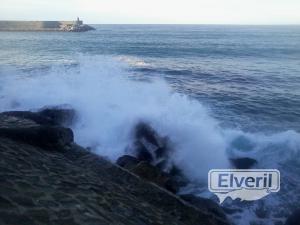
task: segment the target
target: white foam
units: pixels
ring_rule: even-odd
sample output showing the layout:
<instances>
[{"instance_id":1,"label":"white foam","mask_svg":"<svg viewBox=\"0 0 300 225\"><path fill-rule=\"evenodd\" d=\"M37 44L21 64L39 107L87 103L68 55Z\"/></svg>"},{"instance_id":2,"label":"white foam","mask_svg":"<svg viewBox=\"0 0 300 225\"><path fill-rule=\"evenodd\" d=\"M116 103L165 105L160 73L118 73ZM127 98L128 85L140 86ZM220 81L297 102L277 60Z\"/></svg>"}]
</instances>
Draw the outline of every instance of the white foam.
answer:
<instances>
[{"instance_id":1,"label":"white foam","mask_svg":"<svg viewBox=\"0 0 300 225\"><path fill-rule=\"evenodd\" d=\"M79 122L73 127L75 134L76 142L85 146L94 147L96 152L113 160L125 153L125 149L131 141L131 133L134 126L138 121L143 120L150 123L158 132L169 137L174 144L174 152L170 157L185 173L191 179L195 181L206 181L209 169L225 168L229 167L226 152L231 146L232 140L241 135L255 142L257 147L254 152L263 151L267 145L279 145L287 143L297 152L299 148L299 134L294 132L278 134L274 136L267 136L259 134L245 134L239 131L224 130L219 126L217 121L210 116L208 110L197 101L175 92L170 87L164 80L155 80L151 83L131 80L127 64L111 57L95 56L81 56L77 59L80 66L70 69L56 67L46 72L27 75L16 71L6 76L1 76L0 91L0 103L1 111L37 109L47 105L54 105L69 104L77 110L79 115Z\"/></svg>"}]
</instances>

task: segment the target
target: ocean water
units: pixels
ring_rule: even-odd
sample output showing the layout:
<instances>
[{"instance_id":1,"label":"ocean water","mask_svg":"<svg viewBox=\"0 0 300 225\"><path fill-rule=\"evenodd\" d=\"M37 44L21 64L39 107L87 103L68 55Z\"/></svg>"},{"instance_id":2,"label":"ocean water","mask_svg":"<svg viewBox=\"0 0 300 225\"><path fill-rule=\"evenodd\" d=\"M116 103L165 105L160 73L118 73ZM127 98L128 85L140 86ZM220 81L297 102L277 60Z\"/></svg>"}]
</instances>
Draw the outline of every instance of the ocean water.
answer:
<instances>
[{"instance_id":1,"label":"ocean water","mask_svg":"<svg viewBox=\"0 0 300 225\"><path fill-rule=\"evenodd\" d=\"M257 168L272 168L281 170L281 191L270 195L256 202L243 202L226 200L224 206L236 210L228 217L237 224L246 225L253 223L267 225L283 222L294 209L300 206L300 54L300 26L226 26L184 25L95 25L96 31L80 33L16 32L0 32L0 111L13 110L36 110L44 106L61 105L69 105L77 110L79 118L73 128L76 141L113 161L125 153L126 146L132 141L132 129L138 121L146 121L162 135L168 136L173 144L174 150L170 160L180 167L191 182L190 186L184 190L202 196L213 197L208 192L206 186L208 170L218 168L230 168L228 157L243 156L255 158L258 162Z\"/></svg>"}]
</instances>

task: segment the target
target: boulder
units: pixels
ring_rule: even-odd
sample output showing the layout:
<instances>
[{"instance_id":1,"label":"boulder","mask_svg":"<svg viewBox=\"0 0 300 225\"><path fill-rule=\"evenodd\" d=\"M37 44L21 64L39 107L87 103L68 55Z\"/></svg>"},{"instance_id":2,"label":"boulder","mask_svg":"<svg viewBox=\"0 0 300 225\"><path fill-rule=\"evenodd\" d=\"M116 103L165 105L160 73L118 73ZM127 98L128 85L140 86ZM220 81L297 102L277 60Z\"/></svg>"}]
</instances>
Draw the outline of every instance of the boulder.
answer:
<instances>
[{"instance_id":1,"label":"boulder","mask_svg":"<svg viewBox=\"0 0 300 225\"><path fill-rule=\"evenodd\" d=\"M300 208L298 209L296 209L288 218L285 224L286 225L300 225Z\"/></svg>"},{"instance_id":2,"label":"boulder","mask_svg":"<svg viewBox=\"0 0 300 225\"><path fill-rule=\"evenodd\" d=\"M136 166L140 161L136 158L132 156L128 155L125 155L119 158L118 159L116 163L120 166L124 168L129 170Z\"/></svg>"},{"instance_id":3,"label":"boulder","mask_svg":"<svg viewBox=\"0 0 300 225\"><path fill-rule=\"evenodd\" d=\"M240 158L230 159L230 161L234 167L234 168L239 169L248 169L252 168L256 163L257 165L257 160L250 158L244 157L246 158Z\"/></svg>"},{"instance_id":4,"label":"boulder","mask_svg":"<svg viewBox=\"0 0 300 225\"><path fill-rule=\"evenodd\" d=\"M168 174L164 172L163 172L158 168L148 163L148 162L143 161L141 162L140 162L130 170L132 172L142 178L146 180L154 183L174 193L178 192L179 188L175 180Z\"/></svg>"},{"instance_id":5,"label":"boulder","mask_svg":"<svg viewBox=\"0 0 300 225\"><path fill-rule=\"evenodd\" d=\"M52 124L55 125L64 125L69 126L73 123L75 119L76 113L74 109L55 108L47 108L38 112L38 115L48 120L52 121Z\"/></svg>"},{"instance_id":6,"label":"boulder","mask_svg":"<svg viewBox=\"0 0 300 225\"><path fill-rule=\"evenodd\" d=\"M160 164L161 169L166 169L161 167L167 165L166 161L171 148L169 138L160 136L151 126L144 122L140 122L135 126L134 131L134 138L133 143L130 148L131 152L136 156L138 160L142 161L146 161L155 165Z\"/></svg>"},{"instance_id":7,"label":"boulder","mask_svg":"<svg viewBox=\"0 0 300 225\"><path fill-rule=\"evenodd\" d=\"M37 146L53 150L62 150L67 146L73 143L73 134L72 129L55 126L36 126L38 127L22 128L0 128L0 137L8 138L16 141L20 141L34 146Z\"/></svg>"},{"instance_id":8,"label":"boulder","mask_svg":"<svg viewBox=\"0 0 300 225\"><path fill-rule=\"evenodd\" d=\"M139 122L135 127L133 133L133 143L126 150L135 156L135 159L127 156L118 160L117 163L123 167L130 170L141 177L152 182L157 184L162 187L174 193L178 192L179 188L187 184L187 180L178 168L174 166L172 162L169 158L169 155L172 149L171 147L170 140L166 137L160 135L148 124L144 122ZM136 159L140 163L136 164ZM128 169L124 164L128 164Z\"/></svg>"}]
</instances>

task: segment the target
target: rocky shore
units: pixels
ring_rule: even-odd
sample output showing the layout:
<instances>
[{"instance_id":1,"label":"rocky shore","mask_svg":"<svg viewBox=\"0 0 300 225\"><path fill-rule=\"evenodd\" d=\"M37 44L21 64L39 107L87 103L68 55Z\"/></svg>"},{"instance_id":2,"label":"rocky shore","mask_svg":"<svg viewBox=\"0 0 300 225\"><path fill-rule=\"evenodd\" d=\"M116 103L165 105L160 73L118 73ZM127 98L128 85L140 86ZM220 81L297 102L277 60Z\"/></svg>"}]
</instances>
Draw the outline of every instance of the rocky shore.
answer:
<instances>
[{"instance_id":1,"label":"rocky shore","mask_svg":"<svg viewBox=\"0 0 300 225\"><path fill-rule=\"evenodd\" d=\"M215 225L230 225L226 215L227 211L211 200L188 195L180 195L179 189L188 182L178 169L168 161L167 155L172 153L172 147L167 137L160 137L148 124L141 122L135 127L133 142L127 149L128 154L119 158L115 164L95 154L89 149L84 148L74 143L73 132L69 127L76 119L76 112L69 108L44 108L37 112L19 111L0 113L0 224L11 225L85 225L101 224L106 225ZM245 168L256 163L251 159L232 160L233 165ZM299 225L299 210L289 217L285 225Z\"/></svg>"},{"instance_id":2,"label":"rocky shore","mask_svg":"<svg viewBox=\"0 0 300 225\"><path fill-rule=\"evenodd\" d=\"M56 225L62 224L67 225L85 224L89 225L96 224L157 225L161 224L168 225L174 224L191 225L225 225L229 224L221 210L218 206L209 201L200 201L200 208L175 195L176 190L164 185L169 178L145 161L140 161L131 168L128 164L128 160L124 160L123 168L110 162L80 146L74 143L72 130L64 127L76 117L74 110L68 109L61 109L53 108L35 112L8 112L0 114L0 224L17 225L51 224ZM147 178L143 174L149 175L149 171L156 171L157 176L163 178L158 184L155 174Z\"/></svg>"}]
</instances>

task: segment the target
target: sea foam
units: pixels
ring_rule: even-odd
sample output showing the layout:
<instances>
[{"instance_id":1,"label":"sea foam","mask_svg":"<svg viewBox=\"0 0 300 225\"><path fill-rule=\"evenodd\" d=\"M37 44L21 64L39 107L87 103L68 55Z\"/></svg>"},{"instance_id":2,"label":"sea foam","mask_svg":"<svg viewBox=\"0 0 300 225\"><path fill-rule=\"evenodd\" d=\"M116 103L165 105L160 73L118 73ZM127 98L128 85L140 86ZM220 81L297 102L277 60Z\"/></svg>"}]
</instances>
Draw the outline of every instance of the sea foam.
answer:
<instances>
[{"instance_id":1,"label":"sea foam","mask_svg":"<svg viewBox=\"0 0 300 225\"><path fill-rule=\"evenodd\" d=\"M169 137L174 147L173 153L170 160L183 170L187 177L196 182L206 182L207 172L211 169L226 168L230 166L228 157L245 156L255 157L259 161L266 157L274 157L274 150L278 153L277 160L281 160L282 148L283 144L292 153L287 154L286 158L299 151L300 142L300 135L293 131L289 131L272 135L246 133L238 130L231 130L221 127L216 119L210 116L210 111L199 102L175 91L163 79L154 79L150 82L140 81L136 79L132 79L133 75L126 61L107 56L78 56L78 65L71 67L54 67L49 70L31 72L11 71L5 76L1 76L0 105L2 111L13 110L36 110L42 107L67 104L74 108L78 113L78 121L73 126L76 142L86 147L90 147L97 153L113 161L125 153L126 147L132 142L132 132L135 125L140 121L144 121L150 124L160 134Z\"/></svg>"}]
</instances>

